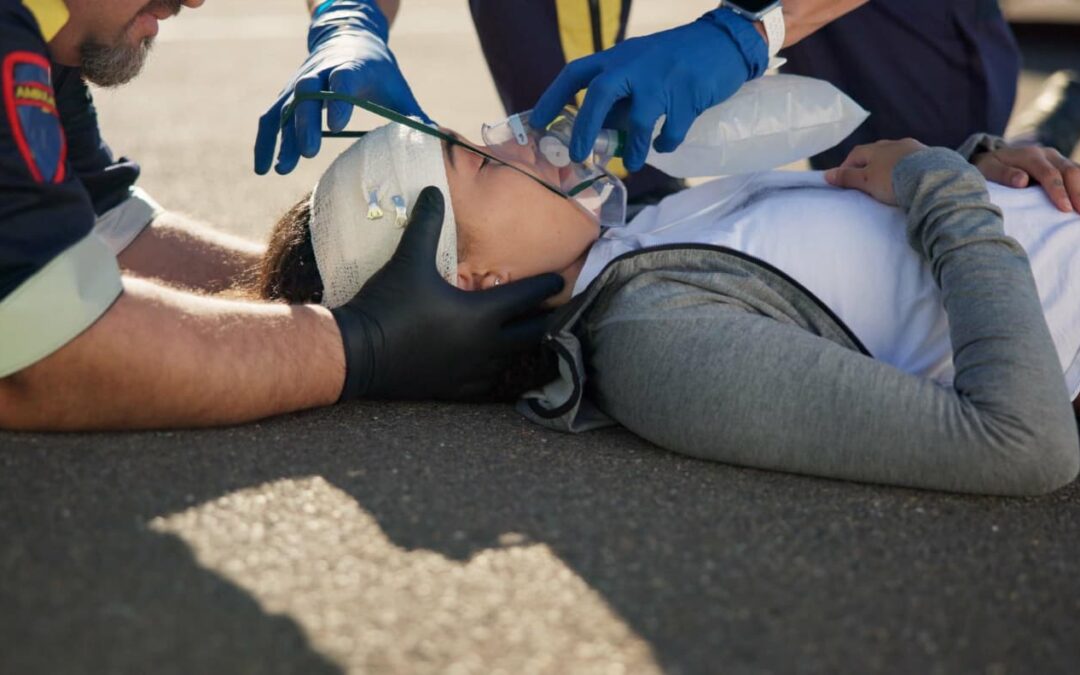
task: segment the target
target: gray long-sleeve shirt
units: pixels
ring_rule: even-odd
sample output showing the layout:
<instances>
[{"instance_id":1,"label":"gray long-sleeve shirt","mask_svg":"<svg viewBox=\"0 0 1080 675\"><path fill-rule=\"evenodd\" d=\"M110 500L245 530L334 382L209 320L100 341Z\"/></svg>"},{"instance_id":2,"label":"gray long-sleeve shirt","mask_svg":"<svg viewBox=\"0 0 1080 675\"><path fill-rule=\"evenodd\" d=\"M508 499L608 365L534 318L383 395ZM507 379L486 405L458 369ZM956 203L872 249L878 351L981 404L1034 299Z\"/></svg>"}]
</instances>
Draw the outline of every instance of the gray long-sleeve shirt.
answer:
<instances>
[{"instance_id":1,"label":"gray long-sleeve shirt","mask_svg":"<svg viewBox=\"0 0 1080 675\"><path fill-rule=\"evenodd\" d=\"M951 150L931 149L916 153L898 164L893 176L898 201L908 212L908 241L927 261L940 288L950 327L956 373L952 388L912 376L869 358L856 340L823 304L783 273L732 251L706 247L675 247L641 251L612 263L563 313L549 343L560 354L562 378L527 397L520 408L531 418L552 427L580 431L614 421L670 450L724 462L838 478L957 491L1002 494L1031 494L1049 491L1074 480L1080 464L1080 443L1056 352L1047 328L1027 258L1021 247L1003 233L1000 211L987 200L985 182L975 169Z\"/></svg>"}]
</instances>

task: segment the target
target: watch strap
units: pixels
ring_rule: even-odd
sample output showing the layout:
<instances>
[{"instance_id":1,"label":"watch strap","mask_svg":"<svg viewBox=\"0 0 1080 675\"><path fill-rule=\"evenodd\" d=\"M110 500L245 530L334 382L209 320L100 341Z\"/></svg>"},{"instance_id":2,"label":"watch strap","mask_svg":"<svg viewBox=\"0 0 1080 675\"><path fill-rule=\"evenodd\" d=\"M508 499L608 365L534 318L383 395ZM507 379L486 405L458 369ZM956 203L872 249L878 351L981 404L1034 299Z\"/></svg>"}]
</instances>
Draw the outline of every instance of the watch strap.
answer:
<instances>
[{"instance_id":1,"label":"watch strap","mask_svg":"<svg viewBox=\"0 0 1080 675\"><path fill-rule=\"evenodd\" d=\"M786 28L783 14L782 7L778 5L764 15L761 20L765 30L768 46L768 52L771 60L783 47L786 37Z\"/></svg>"}]
</instances>

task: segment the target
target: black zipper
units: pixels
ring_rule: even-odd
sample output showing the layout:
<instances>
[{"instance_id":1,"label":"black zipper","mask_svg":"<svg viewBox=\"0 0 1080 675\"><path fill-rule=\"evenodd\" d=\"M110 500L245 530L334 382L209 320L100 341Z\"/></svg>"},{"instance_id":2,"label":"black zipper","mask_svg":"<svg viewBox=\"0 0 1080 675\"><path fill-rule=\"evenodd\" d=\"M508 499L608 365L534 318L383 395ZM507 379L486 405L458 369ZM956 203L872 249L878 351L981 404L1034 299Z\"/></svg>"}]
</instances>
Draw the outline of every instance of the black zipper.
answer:
<instances>
[{"instance_id":1,"label":"black zipper","mask_svg":"<svg viewBox=\"0 0 1080 675\"><path fill-rule=\"evenodd\" d=\"M677 250L705 250L725 253L759 266L781 278L803 293L810 299L834 321L862 354L874 358L870 352L850 329L830 307L802 284L780 269L765 261L738 250L719 245L686 243L677 243L647 247L625 253L609 261L580 295L583 299L592 287L610 267L625 260L649 253ZM551 336L563 329L568 322L569 317L577 312L571 312L566 320L560 322L547 332Z\"/></svg>"},{"instance_id":2,"label":"black zipper","mask_svg":"<svg viewBox=\"0 0 1080 675\"><path fill-rule=\"evenodd\" d=\"M803 293L834 321L863 355L873 358L872 354L852 331L836 314L830 307L802 284L775 266L743 252L723 246L704 244L688 244L684 243L649 247L625 253L609 261L577 298L584 303L594 285L598 283L606 271L617 263L642 255L658 252L677 250L704 250L724 253L757 265L781 278ZM534 399L529 399L527 403L534 414L545 419L553 419L563 415L571 410L582 394L582 384L576 369L571 369L573 392L565 403L553 409L545 409ZM551 327L545 336L544 342L548 348L554 349L563 359L570 361L568 350L554 339L554 335L561 331L570 323L577 320L580 311L576 308L567 311L566 317Z\"/></svg>"},{"instance_id":3,"label":"black zipper","mask_svg":"<svg viewBox=\"0 0 1080 675\"><path fill-rule=\"evenodd\" d=\"M604 50L601 19L600 0L589 0L589 5L594 53L600 52Z\"/></svg>"},{"instance_id":4,"label":"black zipper","mask_svg":"<svg viewBox=\"0 0 1080 675\"><path fill-rule=\"evenodd\" d=\"M582 398L582 384L576 368L570 368L573 388L571 394L564 403L553 409L544 408L536 399L528 398L526 402L532 412L539 417L545 419L555 419L568 413ZM553 349L562 360L573 363L572 357L568 349L557 341L550 340L545 343L549 349Z\"/></svg>"}]
</instances>

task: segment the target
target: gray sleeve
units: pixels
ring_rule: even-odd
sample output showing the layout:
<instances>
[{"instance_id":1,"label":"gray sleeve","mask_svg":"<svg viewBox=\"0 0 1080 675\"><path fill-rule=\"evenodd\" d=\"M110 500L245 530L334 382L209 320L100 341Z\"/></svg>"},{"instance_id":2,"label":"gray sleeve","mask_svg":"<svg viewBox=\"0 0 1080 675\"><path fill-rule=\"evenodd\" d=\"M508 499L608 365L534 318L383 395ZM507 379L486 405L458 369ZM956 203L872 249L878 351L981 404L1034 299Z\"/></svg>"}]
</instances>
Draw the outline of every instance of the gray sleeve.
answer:
<instances>
[{"instance_id":1,"label":"gray sleeve","mask_svg":"<svg viewBox=\"0 0 1080 675\"><path fill-rule=\"evenodd\" d=\"M986 133L976 133L969 137L956 151L959 154L966 160L970 161L977 155L987 152L992 152L1004 147L1008 147L1008 143L1002 138L998 136Z\"/></svg>"},{"instance_id":2,"label":"gray sleeve","mask_svg":"<svg viewBox=\"0 0 1080 675\"><path fill-rule=\"evenodd\" d=\"M1080 444L1061 369L1042 311L1027 257L1019 245L1004 234L1000 212L988 202L983 178L954 152L937 149L918 152L899 164L893 176L898 199L909 211L908 239L932 266L950 322L956 374L953 388L909 375L798 328L732 305L708 303L601 324L590 338L596 402L625 427L668 449L717 461L821 476L952 491L1012 495L1043 494L1073 481L1080 465Z\"/></svg>"}]
</instances>

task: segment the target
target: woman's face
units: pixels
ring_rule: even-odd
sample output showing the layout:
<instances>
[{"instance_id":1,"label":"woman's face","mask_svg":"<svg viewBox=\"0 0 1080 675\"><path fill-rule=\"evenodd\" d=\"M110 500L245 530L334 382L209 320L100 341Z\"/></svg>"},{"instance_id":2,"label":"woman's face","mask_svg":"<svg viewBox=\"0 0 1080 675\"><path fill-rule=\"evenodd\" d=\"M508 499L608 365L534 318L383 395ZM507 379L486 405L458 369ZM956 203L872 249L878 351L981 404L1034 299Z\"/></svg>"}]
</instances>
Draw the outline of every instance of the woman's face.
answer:
<instances>
[{"instance_id":1,"label":"woman's face","mask_svg":"<svg viewBox=\"0 0 1080 675\"><path fill-rule=\"evenodd\" d=\"M553 193L513 168L490 161L460 146L444 142L444 157L453 208L458 225L459 248L458 287L468 290L480 290L547 272L559 272L567 281L567 288L548 304L560 304L568 298L587 251L600 234L597 222L570 200ZM531 165L524 162L519 165L523 170Z\"/></svg>"}]
</instances>

